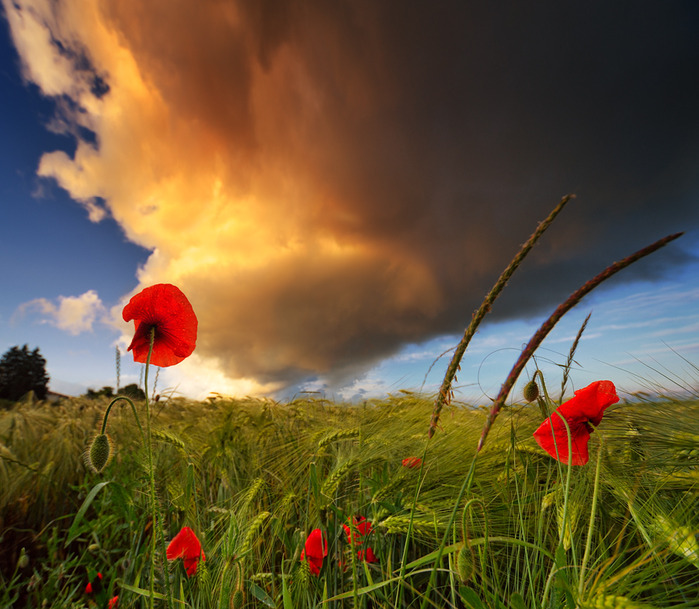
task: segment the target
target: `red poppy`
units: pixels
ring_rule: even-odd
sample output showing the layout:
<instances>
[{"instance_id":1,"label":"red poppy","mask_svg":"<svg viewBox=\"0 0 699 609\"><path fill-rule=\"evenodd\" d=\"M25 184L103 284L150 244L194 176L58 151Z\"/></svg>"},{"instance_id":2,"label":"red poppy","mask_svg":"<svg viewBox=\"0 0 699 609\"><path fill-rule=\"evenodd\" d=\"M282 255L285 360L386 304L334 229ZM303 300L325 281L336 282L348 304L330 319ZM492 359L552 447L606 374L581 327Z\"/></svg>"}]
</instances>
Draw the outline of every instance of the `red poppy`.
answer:
<instances>
[{"instance_id":1,"label":"red poppy","mask_svg":"<svg viewBox=\"0 0 699 609\"><path fill-rule=\"evenodd\" d=\"M200 559L205 562L206 557L202 549L200 542L191 528L185 526L181 530L171 541L166 550L166 556L168 560L174 560L178 558L183 558L184 565L188 578L195 574Z\"/></svg>"},{"instance_id":2,"label":"red poppy","mask_svg":"<svg viewBox=\"0 0 699 609\"><path fill-rule=\"evenodd\" d=\"M347 540L347 542L356 547L361 545L365 542L365 538L371 533L372 529L371 522L367 520L364 516L355 516L353 519L353 527L346 524L342 524ZM367 547L366 550L362 549L358 550L357 555L359 560L366 560L366 562L377 562L378 560L371 547Z\"/></svg>"},{"instance_id":3,"label":"red poppy","mask_svg":"<svg viewBox=\"0 0 699 609\"><path fill-rule=\"evenodd\" d=\"M308 536L305 543L304 548L301 554L301 560L307 560L310 570L312 574L318 576L322 567L324 557L328 555L327 540L320 529L316 527Z\"/></svg>"},{"instance_id":4,"label":"red poppy","mask_svg":"<svg viewBox=\"0 0 699 609\"><path fill-rule=\"evenodd\" d=\"M164 367L175 365L190 355L194 350L196 342L198 322L191 305L184 294L177 287L170 284L158 284L147 288L132 297L123 310L123 321L135 320L135 333L128 350L133 351L134 361L141 363L146 363L149 350L151 329L155 329L154 341L151 361L153 365Z\"/></svg>"},{"instance_id":5,"label":"red poppy","mask_svg":"<svg viewBox=\"0 0 699 609\"><path fill-rule=\"evenodd\" d=\"M419 468L422 463L422 459L417 457L407 457L402 460L402 466L410 468Z\"/></svg>"},{"instance_id":6,"label":"red poppy","mask_svg":"<svg viewBox=\"0 0 699 609\"><path fill-rule=\"evenodd\" d=\"M602 419L606 408L619 401L614 384L609 380L595 382L586 387L575 392L575 396L563 404L548 418L541 425L534 433L534 437L537 443L553 457L559 459L561 463L568 465L568 435L562 417L566 421L570 429L572 456L572 465L583 465L589 461L588 448L588 442L593 429L591 425L598 426Z\"/></svg>"},{"instance_id":7,"label":"red poppy","mask_svg":"<svg viewBox=\"0 0 699 609\"><path fill-rule=\"evenodd\" d=\"M372 527L370 522L363 516L355 516L353 519L353 523L357 538L354 540L354 544L359 544L363 543L365 537L371 533ZM352 527L346 524L342 525L346 535L348 543L353 544L353 534Z\"/></svg>"},{"instance_id":8,"label":"red poppy","mask_svg":"<svg viewBox=\"0 0 699 609\"><path fill-rule=\"evenodd\" d=\"M118 595L110 599L108 603L108 609L117 609L118 603Z\"/></svg>"},{"instance_id":9,"label":"red poppy","mask_svg":"<svg viewBox=\"0 0 699 609\"><path fill-rule=\"evenodd\" d=\"M374 553L371 547L367 547L366 551L362 550L358 550L358 557L359 561L364 560L369 563L374 563L378 562L378 559Z\"/></svg>"},{"instance_id":10,"label":"red poppy","mask_svg":"<svg viewBox=\"0 0 699 609\"><path fill-rule=\"evenodd\" d=\"M95 578L90 582L86 585L85 592L87 594L92 594L101 589L101 581L103 576L99 571Z\"/></svg>"}]
</instances>

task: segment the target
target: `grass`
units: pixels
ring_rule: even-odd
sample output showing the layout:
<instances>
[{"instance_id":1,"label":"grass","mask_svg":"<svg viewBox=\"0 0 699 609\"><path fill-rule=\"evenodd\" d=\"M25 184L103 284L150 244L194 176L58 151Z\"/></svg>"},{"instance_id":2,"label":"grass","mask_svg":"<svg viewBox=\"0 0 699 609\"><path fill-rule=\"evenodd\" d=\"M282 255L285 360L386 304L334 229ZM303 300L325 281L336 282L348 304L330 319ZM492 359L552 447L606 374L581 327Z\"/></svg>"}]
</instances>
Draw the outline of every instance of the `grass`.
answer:
<instances>
[{"instance_id":1,"label":"grass","mask_svg":"<svg viewBox=\"0 0 699 609\"><path fill-rule=\"evenodd\" d=\"M153 432L157 492L169 540L186 524L200 537L207 559L190 579L178 560L165 566L176 607L228 607L244 598L244 607L415 607L425 600L433 607L699 607L699 521L696 510L699 481L699 402L673 400L618 404L610 408L591 443L591 462L570 472L538 448L531 435L542 419L537 405L514 404L503 410L476 462L471 490L455 503L473 457L488 411L453 402L442 411L441 431L427 444L427 429L434 397L401 393L356 407L319 400L298 400L285 404L264 400L194 402L176 399L154 405ZM105 589L102 602L118 593L121 607L146 605L151 565L146 456L129 407L116 406L108 426L118 453L100 476L86 470L80 455L99 426L107 402L74 399L57 406L25 403L0 414L0 514L2 518L2 606L82 607L95 600L83 593L88 579L101 571ZM374 564L359 562L349 549L341 525L360 513L374 524L367 541L379 560ZM330 549L319 577L312 576L300 555L305 537L316 526L326 530ZM401 466L403 457L422 456L427 446L423 471ZM436 582L428 598L424 595L433 567ZM446 534L446 548L438 564L436 551ZM22 546L29 561L17 568ZM155 591L164 590L157 566ZM447 526L455 510L454 526Z\"/></svg>"}]
</instances>

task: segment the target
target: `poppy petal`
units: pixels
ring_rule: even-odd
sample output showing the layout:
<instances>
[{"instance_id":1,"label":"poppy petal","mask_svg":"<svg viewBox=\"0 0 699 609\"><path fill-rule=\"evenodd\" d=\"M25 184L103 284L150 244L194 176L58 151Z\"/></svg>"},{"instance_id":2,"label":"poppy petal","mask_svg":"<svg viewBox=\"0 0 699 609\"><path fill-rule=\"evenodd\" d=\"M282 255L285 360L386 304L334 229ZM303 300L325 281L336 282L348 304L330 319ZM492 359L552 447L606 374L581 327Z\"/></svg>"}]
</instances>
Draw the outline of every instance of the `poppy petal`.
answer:
<instances>
[{"instance_id":1,"label":"poppy petal","mask_svg":"<svg viewBox=\"0 0 699 609\"><path fill-rule=\"evenodd\" d=\"M597 427L602 420L605 409L619 400L614 384L610 381L597 381L575 392L574 397L566 402L558 408L558 412L567 419L570 418L580 418L590 422Z\"/></svg>"},{"instance_id":2,"label":"poppy petal","mask_svg":"<svg viewBox=\"0 0 699 609\"><path fill-rule=\"evenodd\" d=\"M320 529L316 527L308 536L304 545L304 549L301 554L301 559L307 561L309 565L312 574L319 575L324 559L328 554L327 540Z\"/></svg>"},{"instance_id":3,"label":"poppy petal","mask_svg":"<svg viewBox=\"0 0 699 609\"><path fill-rule=\"evenodd\" d=\"M187 575L190 577L195 574L200 559L205 562L206 557L202 549L201 544L191 528L187 527L183 527L180 531L171 541L167 547L166 552L166 556L168 560L174 560L182 557Z\"/></svg>"},{"instance_id":4,"label":"poppy petal","mask_svg":"<svg viewBox=\"0 0 699 609\"><path fill-rule=\"evenodd\" d=\"M418 457L407 457L402 460L402 466L413 469L420 467L421 463L422 463L422 459Z\"/></svg>"},{"instance_id":5,"label":"poppy petal","mask_svg":"<svg viewBox=\"0 0 699 609\"><path fill-rule=\"evenodd\" d=\"M146 288L134 296L124 308L122 314L124 321L135 320L135 333L128 350L132 351L136 362L146 363L149 349L151 329L155 330L151 363L156 366L167 367L178 363L193 353L196 343L198 322L191 305L184 294L176 286L169 284L157 284Z\"/></svg>"},{"instance_id":6,"label":"poppy petal","mask_svg":"<svg viewBox=\"0 0 699 609\"><path fill-rule=\"evenodd\" d=\"M360 561L363 560L369 563L374 563L378 562L378 559L374 553L371 547L367 547L366 551L362 550L358 550L358 557Z\"/></svg>"},{"instance_id":7,"label":"poppy petal","mask_svg":"<svg viewBox=\"0 0 699 609\"><path fill-rule=\"evenodd\" d=\"M356 532L357 538L354 542L359 544L363 543L363 538L371 533L372 529L371 522L367 520L365 516L355 516L352 520L354 528ZM342 524L348 543L352 544L354 535L351 526L346 524Z\"/></svg>"},{"instance_id":8,"label":"poppy petal","mask_svg":"<svg viewBox=\"0 0 699 609\"><path fill-rule=\"evenodd\" d=\"M575 396L563 404L549 417L545 420L533 434L536 441L549 455L567 465L569 460L567 423L570 432L571 450L570 461L572 465L584 465L589 461L588 444L591 432L590 423L596 427L601 421L606 408L619 400L614 386L611 381L596 381L590 385L575 392Z\"/></svg>"}]
</instances>

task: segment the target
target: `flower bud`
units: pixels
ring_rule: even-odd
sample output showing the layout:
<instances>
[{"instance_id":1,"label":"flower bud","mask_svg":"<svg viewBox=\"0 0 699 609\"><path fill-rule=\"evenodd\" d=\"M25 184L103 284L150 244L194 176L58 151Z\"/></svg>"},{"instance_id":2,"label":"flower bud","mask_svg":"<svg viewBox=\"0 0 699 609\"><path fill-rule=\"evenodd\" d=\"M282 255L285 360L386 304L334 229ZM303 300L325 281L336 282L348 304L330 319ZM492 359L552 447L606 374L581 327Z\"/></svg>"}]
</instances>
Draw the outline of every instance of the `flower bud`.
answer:
<instances>
[{"instance_id":1,"label":"flower bud","mask_svg":"<svg viewBox=\"0 0 699 609\"><path fill-rule=\"evenodd\" d=\"M242 589L239 588L235 590L230 599L230 609L241 609L244 605L245 601L244 594Z\"/></svg>"},{"instance_id":2,"label":"flower bud","mask_svg":"<svg viewBox=\"0 0 699 609\"><path fill-rule=\"evenodd\" d=\"M88 451L85 456L86 465L96 473L101 473L110 461L113 453L112 449L111 440L107 434L100 433L96 435Z\"/></svg>"},{"instance_id":3,"label":"flower bud","mask_svg":"<svg viewBox=\"0 0 699 609\"><path fill-rule=\"evenodd\" d=\"M457 570L461 582L465 584L470 580L473 575L475 570L472 551L465 542L457 554Z\"/></svg>"},{"instance_id":4,"label":"flower bud","mask_svg":"<svg viewBox=\"0 0 699 609\"><path fill-rule=\"evenodd\" d=\"M538 386L534 380L530 380L524 387L523 392L524 398L526 402L531 402L535 400L539 397L539 390Z\"/></svg>"},{"instance_id":5,"label":"flower bud","mask_svg":"<svg viewBox=\"0 0 699 609\"><path fill-rule=\"evenodd\" d=\"M24 547L21 547L20 554L17 563L17 569L23 569L27 567L29 563L29 557Z\"/></svg>"}]
</instances>

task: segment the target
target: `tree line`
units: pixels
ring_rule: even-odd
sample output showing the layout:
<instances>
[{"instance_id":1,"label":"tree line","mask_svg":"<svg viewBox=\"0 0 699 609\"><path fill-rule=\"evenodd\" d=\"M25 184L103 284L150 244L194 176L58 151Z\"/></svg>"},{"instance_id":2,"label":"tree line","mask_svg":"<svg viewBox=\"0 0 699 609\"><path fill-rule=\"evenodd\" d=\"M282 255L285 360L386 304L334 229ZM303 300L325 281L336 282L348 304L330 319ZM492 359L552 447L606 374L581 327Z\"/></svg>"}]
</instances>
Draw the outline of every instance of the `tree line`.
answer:
<instances>
[{"instance_id":1,"label":"tree line","mask_svg":"<svg viewBox=\"0 0 699 609\"><path fill-rule=\"evenodd\" d=\"M37 346L31 351L26 343L23 347L14 346L4 353L0 361L0 399L15 403L31 391L38 400L46 400L49 391L48 386L50 378L46 370L46 361ZM134 383L117 390L119 395L125 395L135 400L145 399L144 391ZM89 388L83 397L92 398L106 397L110 398L115 396L114 389L108 385L98 390Z\"/></svg>"}]
</instances>

